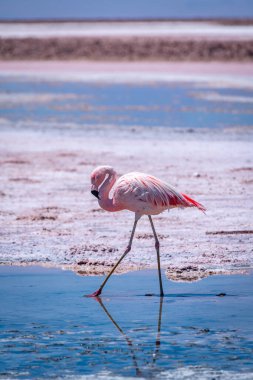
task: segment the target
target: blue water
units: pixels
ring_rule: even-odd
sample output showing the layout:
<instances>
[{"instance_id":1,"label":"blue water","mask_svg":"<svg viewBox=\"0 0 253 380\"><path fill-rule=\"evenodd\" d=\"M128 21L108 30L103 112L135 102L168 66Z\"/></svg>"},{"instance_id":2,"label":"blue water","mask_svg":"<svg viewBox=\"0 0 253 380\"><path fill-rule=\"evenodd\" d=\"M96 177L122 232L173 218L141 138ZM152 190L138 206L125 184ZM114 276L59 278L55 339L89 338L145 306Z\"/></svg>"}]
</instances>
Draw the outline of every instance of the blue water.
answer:
<instances>
[{"instance_id":1,"label":"blue water","mask_svg":"<svg viewBox=\"0 0 253 380\"><path fill-rule=\"evenodd\" d=\"M81 277L70 272L36 268L0 267L0 294L1 300L0 323L0 378L45 378L49 378L94 374L106 371L112 375L132 376L141 375L148 379L162 372L192 365L212 369L233 371L237 373L253 371L252 357L253 353L253 276L214 276L195 283L184 284L170 282L164 278L165 297L163 301L157 296L145 296L146 293L158 294L158 280L156 271L146 271L113 276L104 290L101 303L82 296L97 289L102 277ZM216 296L221 292L227 295L223 297Z\"/></svg>"},{"instance_id":2,"label":"blue water","mask_svg":"<svg viewBox=\"0 0 253 380\"><path fill-rule=\"evenodd\" d=\"M45 0L42 2L38 0L2 0L0 3L0 19L47 19L49 18L58 19L129 19L148 18L152 19L167 18L221 18L249 18L253 16L253 4L251 0L171 0L158 0L154 1L150 0L130 0L126 1L120 0L101 0L97 1L87 0L60 0Z\"/></svg>"},{"instance_id":3,"label":"blue water","mask_svg":"<svg viewBox=\"0 0 253 380\"><path fill-rule=\"evenodd\" d=\"M0 111L1 117L15 123L25 121L34 122L43 124L43 129L47 128L48 123L53 123L60 126L67 123L75 124L76 128L83 129L86 125L90 131L110 125L115 125L119 128L124 127L142 126L146 127L185 128L214 128L248 127L252 126L252 106L253 90L248 89L222 88L213 90L202 84L180 83L145 85L109 84L65 83L41 82L5 80L1 79L1 93L9 95L10 100L0 101ZM234 102L229 100L208 100L195 95L199 93L206 95L214 92L223 97L228 95L235 98ZM36 97L47 94L65 95L66 99L55 99L43 102L39 102ZM19 94L32 95L32 100L28 103L16 99ZM245 97L246 101L237 101L235 97ZM73 98L66 97L73 94Z\"/></svg>"}]
</instances>

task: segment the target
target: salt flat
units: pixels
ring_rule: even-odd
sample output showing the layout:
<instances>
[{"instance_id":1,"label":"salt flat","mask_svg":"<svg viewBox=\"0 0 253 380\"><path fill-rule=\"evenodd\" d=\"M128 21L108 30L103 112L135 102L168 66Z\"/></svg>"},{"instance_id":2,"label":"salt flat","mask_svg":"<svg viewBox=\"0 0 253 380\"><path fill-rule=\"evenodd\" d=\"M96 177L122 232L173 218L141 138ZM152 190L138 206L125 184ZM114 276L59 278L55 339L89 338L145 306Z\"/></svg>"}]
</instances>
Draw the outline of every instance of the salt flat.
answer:
<instances>
[{"instance_id":1,"label":"salt flat","mask_svg":"<svg viewBox=\"0 0 253 380\"><path fill-rule=\"evenodd\" d=\"M236 24L223 24L218 22L178 21L152 21L147 22L143 21L121 22L94 22L48 22L34 22L28 23L16 22L0 23L0 37L5 38L26 38L71 37L81 37L98 36L102 37L127 36L165 36L169 37L200 38L214 38L223 39L230 38L238 40L248 39L253 37L253 25L249 24L244 25Z\"/></svg>"}]
</instances>

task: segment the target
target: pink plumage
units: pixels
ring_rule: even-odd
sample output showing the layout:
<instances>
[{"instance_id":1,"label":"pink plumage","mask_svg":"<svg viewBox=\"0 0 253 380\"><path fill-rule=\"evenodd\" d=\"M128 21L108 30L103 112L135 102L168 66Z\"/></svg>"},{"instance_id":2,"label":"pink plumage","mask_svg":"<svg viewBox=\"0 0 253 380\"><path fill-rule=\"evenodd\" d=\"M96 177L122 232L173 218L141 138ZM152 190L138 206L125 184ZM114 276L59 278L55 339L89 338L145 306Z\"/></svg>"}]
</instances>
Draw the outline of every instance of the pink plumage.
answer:
<instances>
[{"instance_id":1,"label":"pink plumage","mask_svg":"<svg viewBox=\"0 0 253 380\"><path fill-rule=\"evenodd\" d=\"M146 215L155 215L169 209L176 208L196 207L202 211L205 211L204 206L193 200L189 196L180 193L167 183L155 177L148 174L137 172L133 172L123 175L117 181L116 172L110 167L99 167L94 170L91 176L92 190L99 191L99 205L104 209L108 211L119 211L125 209L134 212L139 216ZM112 197L108 196L112 190Z\"/></svg>"},{"instance_id":2,"label":"pink plumage","mask_svg":"<svg viewBox=\"0 0 253 380\"><path fill-rule=\"evenodd\" d=\"M114 212L124 210L128 210L135 213L135 221L129 243L127 249L106 278L97 292L93 293L92 296L96 296L100 295L105 284L113 272L128 252L130 251L135 230L137 223L141 216L148 215L150 221L156 244L157 256L159 273L160 291L160 295L163 295L160 266L159 241L155 230L151 215L156 215L166 210L177 208L183 208L194 207L204 212L206 211L205 207L185 194L179 192L165 182L155 177L148 174L137 172L132 172L124 175L117 179L116 173L112 167L108 166L99 166L91 173L91 193L98 198L99 206L107 211Z\"/></svg>"}]
</instances>

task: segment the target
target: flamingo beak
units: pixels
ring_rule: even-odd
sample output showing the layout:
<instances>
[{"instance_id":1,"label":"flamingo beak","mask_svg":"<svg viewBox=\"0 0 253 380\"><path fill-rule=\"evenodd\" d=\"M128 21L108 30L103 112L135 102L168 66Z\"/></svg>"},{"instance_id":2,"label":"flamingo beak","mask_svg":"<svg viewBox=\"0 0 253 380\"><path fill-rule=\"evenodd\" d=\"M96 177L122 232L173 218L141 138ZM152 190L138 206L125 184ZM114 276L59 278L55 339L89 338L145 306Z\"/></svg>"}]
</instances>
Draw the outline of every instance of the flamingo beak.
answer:
<instances>
[{"instance_id":1,"label":"flamingo beak","mask_svg":"<svg viewBox=\"0 0 253 380\"><path fill-rule=\"evenodd\" d=\"M101 199L99 197L99 192L97 186L95 184L91 184L91 194L94 195L97 199Z\"/></svg>"},{"instance_id":2,"label":"flamingo beak","mask_svg":"<svg viewBox=\"0 0 253 380\"><path fill-rule=\"evenodd\" d=\"M93 195L97 198L100 199L99 196L99 192L96 190L92 190L91 193Z\"/></svg>"}]
</instances>

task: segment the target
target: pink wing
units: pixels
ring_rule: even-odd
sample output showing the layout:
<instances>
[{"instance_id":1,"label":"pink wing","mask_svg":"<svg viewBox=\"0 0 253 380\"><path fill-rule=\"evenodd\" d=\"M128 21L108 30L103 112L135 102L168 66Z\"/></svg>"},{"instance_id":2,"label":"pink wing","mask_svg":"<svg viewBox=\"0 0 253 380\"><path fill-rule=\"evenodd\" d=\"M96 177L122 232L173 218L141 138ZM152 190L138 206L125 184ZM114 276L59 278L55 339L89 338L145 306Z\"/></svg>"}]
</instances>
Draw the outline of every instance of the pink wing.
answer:
<instances>
[{"instance_id":1,"label":"pink wing","mask_svg":"<svg viewBox=\"0 0 253 380\"><path fill-rule=\"evenodd\" d=\"M166 183L153 176L143 173L133 172L120 177L116 184L115 192L114 197L117 203L120 202L127 203L132 200L133 202L139 200L137 201L145 202L149 204L153 207L158 208L187 207L191 207L196 206L191 202L184 196L178 192L172 187Z\"/></svg>"}]
</instances>

